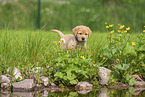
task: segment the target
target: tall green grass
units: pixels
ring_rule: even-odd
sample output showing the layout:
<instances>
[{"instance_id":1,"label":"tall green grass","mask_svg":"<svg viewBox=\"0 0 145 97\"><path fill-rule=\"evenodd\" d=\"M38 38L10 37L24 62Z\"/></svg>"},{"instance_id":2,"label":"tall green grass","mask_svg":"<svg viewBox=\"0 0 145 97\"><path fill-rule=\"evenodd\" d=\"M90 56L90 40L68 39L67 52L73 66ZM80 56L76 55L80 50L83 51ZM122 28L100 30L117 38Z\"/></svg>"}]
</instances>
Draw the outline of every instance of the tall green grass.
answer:
<instances>
[{"instance_id":1,"label":"tall green grass","mask_svg":"<svg viewBox=\"0 0 145 97\"><path fill-rule=\"evenodd\" d=\"M40 66L44 66L53 65L52 63L51 65L51 60L57 57L58 55L58 51L56 47L56 44L53 43L53 41L58 41L60 40L60 36L56 33L55 32L43 31L35 30L37 31L25 30L17 30L19 31L13 30L1 30L0 33L0 72L1 70L4 74L9 66L15 66L21 68L21 67L30 65L34 66L37 64ZM105 44L106 40L106 33L93 33L91 37L91 38L88 39L87 44L87 48L91 50L96 52L96 54L98 53ZM64 32L65 34L69 33L73 33L71 32ZM94 59L95 57L96 56L94 52Z\"/></svg>"}]
</instances>

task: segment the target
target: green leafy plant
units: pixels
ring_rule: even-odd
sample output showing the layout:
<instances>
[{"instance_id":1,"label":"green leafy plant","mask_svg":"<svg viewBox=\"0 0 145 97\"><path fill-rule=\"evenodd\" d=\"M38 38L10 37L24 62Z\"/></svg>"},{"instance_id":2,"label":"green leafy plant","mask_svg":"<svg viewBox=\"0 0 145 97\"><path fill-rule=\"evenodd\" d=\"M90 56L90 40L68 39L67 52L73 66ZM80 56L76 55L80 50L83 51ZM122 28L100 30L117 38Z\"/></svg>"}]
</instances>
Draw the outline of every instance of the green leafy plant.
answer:
<instances>
[{"instance_id":1,"label":"green leafy plant","mask_svg":"<svg viewBox=\"0 0 145 97\"><path fill-rule=\"evenodd\" d=\"M53 66L49 67L52 69L48 71L51 72L52 77L54 78L54 82L58 83L61 86L68 86L75 85L80 81L89 81L95 84L98 83L97 80L98 74L97 76L98 68L99 65L98 64L94 64L91 59L90 56L86 56L88 55L84 53L88 51L82 51L80 48L78 51L74 52L73 53L71 49L67 49L69 50L67 52L63 51L59 51L57 56L56 58L52 60Z\"/></svg>"},{"instance_id":2,"label":"green leafy plant","mask_svg":"<svg viewBox=\"0 0 145 97\"><path fill-rule=\"evenodd\" d=\"M107 46L104 50L103 56L107 57L108 59L107 63L111 63L113 64L111 69L113 70L112 73L113 74L115 79L117 79L117 81L119 81L130 84L130 85L134 85L135 81L132 77L133 74L138 73L143 73L144 75L144 69L141 68L145 68L144 62L145 56L144 43L145 43L144 39L143 34L138 35L136 39L133 39L131 34L127 33L130 31L130 27L125 28L125 26L123 25L119 25L119 29L116 31L115 32L114 25L108 25L106 24L107 31L109 32L109 36L107 37L108 41L108 45ZM142 72L139 72L140 71Z\"/></svg>"}]
</instances>

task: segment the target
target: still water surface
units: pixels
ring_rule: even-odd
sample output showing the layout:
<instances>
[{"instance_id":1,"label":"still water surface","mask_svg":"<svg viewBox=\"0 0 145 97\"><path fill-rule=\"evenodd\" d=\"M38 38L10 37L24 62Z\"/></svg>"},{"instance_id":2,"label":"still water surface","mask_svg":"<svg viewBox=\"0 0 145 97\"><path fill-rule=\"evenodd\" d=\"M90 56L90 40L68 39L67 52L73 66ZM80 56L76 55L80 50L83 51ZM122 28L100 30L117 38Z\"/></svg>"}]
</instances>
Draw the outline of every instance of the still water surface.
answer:
<instances>
[{"instance_id":1,"label":"still water surface","mask_svg":"<svg viewBox=\"0 0 145 97\"><path fill-rule=\"evenodd\" d=\"M78 91L72 90L64 91L48 90L50 91L46 90L41 91L29 92L14 92L2 91L1 89L0 96L1 97L145 97L145 88L133 88L118 90L120 89L115 89L99 88L101 89L96 89L85 91Z\"/></svg>"}]
</instances>

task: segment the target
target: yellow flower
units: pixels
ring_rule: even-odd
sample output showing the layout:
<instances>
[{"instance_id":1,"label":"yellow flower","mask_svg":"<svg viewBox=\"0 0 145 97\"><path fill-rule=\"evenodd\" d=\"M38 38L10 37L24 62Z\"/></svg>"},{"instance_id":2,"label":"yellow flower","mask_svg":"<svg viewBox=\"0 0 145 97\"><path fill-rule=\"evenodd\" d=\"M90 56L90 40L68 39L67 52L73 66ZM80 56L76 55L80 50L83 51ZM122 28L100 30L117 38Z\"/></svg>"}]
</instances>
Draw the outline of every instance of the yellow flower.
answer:
<instances>
[{"instance_id":1,"label":"yellow flower","mask_svg":"<svg viewBox=\"0 0 145 97\"><path fill-rule=\"evenodd\" d=\"M81 54L84 54L84 52L81 52Z\"/></svg>"},{"instance_id":2,"label":"yellow flower","mask_svg":"<svg viewBox=\"0 0 145 97\"><path fill-rule=\"evenodd\" d=\"M145 32L145 30L142 31Z\"/></svg>"},{"instance_id":3,"label":"yellow flower","mask_svg":"<svg viewBox=\"0 0 145 97\"><path fill-rule=\"evenodd\" d=\"M136 45L136 43L134 42L132 42L132 46Z\"/></svg>"},{"instance_id":4,"label":"yellow flower","mask_svg":"<svg viewBox=\"0 0 145 97\"><path fill-rule=\"evenodd\" d=\"M104 23L107 24L107 22Z\"/></svg>"},{"instance_id":5,"label":"yellow flower","mask_svg":"<svg viewBox=\"0 0 145 97\"><path fill-rule=\"evenodd\" d=\"M114 34L114 30L113 29L110 33L112 34L113 32Z\"/></svg>"},{"instance_id":6,"label":"yellow flower","mask_svg":"<svg viewBox=\"0 0 145 97\"><path fill-rule=\"evenodd\" d=\"M81 50L81 48L77 49L80 50Z\"/></svg>"},{"instance_id":7,"label":"yellow flower","mask_svg":"<svg viewBox=\"0 0 145 97\"><path fill-rule=\"evenodd\" d=\"M122 31L120 30L116 31L120 33Z\"/></svg>"},{"instance_id":8,"label":"yellow flower","mask_svg":"<svg viewBox=\"0 0 145 97\"><path fill-rule=\"evenodd\" d=\"M57 43L57 41L52 42L55 43Z\"/></svg>"},{"instance_id":9,"label":"yellow flower","mask_svg":"<svg viewBox=\"0 0 145 97\"><path fill-rule=\"evenodd\" d=\"M109 25L109 27L113 27L113 23L112 25Z\"/></svg>"},{"instance_id":10,"label":"yellow flower","mask_svg":"<svg viewBox=\"0 0 145 97\"><path fill-rule=\"evenodd\" d=\"M107 58L103 57L103 61L104 60Z\"/></svg>"},{"instance_id":11,"label":"yellow flower","mask_svg":"<svg viewBox=\"0 0 145 97\"><path fill-rule=\"evenodd\" d=\"M106 26L106 28L109 28L109 26Z\"/></svg>"},{"instance_id":12,"label":"yellow flower","mask_svg":"<svg viewBox=\"0 0 145 97\"><path fill-rule=\"evenodd\" d=\"M126 29L126 30L130 30L130 27L129 27L127 28Z\"/></svg>"},{"instance_id":13,"label":"yellow flower","mask_svg":"<svg viewBox=\"0 0 145 97\"><path fill-rule=\"evenodd\" d=\"M120 29L124 28L124 25L120 26L119 30Z\"/></svg>"},{"instance_id":14,"label":"yellow flower","mask_svg":"<svg viewBox=\"0 0 145 97\"><path fill-rule=\"evenodd\" d=\"M85 57L83 56L79 56L83 59L85 59Z\"/></svg>"},{"instance_id":15,"label":"yellow flower","mask_svg":"<svg viewBox=\"0 0 145 97\"><path fill-rule=\"evenodd\" d=\"M119 34L119 36L122 36L122 34Z\"/></svg>"},{"instance_id":16,"label":"yellow flower","mask_svg":"<svg viewBox=\"0 0 145 97\"><path fill-rule=\"evenodd\" d=\"M61 43L63 41L61 40L57 42Z\"/></svg>"},{"instance_id":17,"label":"yellow flower","mask_svg":"<svg viewBox=\"0 0 145 97\"><path fill-rule=\"evenodd\" d=\"M120 26L120 24L117 25Z\"/></svg>"},{"instance_id":18,"label":"yellow flower","mask_svg":"<svg viewBox=\"0 0 145 97\"><path fill-rule=\"evenodd\" d=\"M145 27L145 26L144 25L144 27Z\"/></svg>"},{"instance_id":19,"label":"yellow flower","mask_svg":"<svg viewBox=\"0 0 145 97\"><path fill-rule=\"evenodd\" d=\"M124 33L127 33L127 30L125 30Z\"/></svg>"}]
</instances>

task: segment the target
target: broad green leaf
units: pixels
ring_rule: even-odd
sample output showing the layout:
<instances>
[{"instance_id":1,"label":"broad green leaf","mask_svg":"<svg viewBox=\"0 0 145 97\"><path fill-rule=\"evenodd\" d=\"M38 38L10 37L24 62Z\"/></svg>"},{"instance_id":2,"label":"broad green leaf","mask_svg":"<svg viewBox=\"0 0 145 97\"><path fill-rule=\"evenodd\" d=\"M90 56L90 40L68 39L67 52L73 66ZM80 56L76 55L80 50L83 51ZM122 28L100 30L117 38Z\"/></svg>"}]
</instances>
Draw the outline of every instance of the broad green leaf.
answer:
<instances>
[{"instance_id":1,"label":"broad green leaf","mask_svg":"<svg viewBox=\"0 0 145 97\"><path fill-rule=\"evenodd\" d=\"M74 59L73 58L69 58L68 61L68 63L73 63L74 61Z\"/></svg>"},{"instance_id":2,"label":"broad green leaf","mask_svg":"<svg viewBox=\"0 0 145 97\"><path fill-rule=\"evenodd\" d=\"M137 54L134 47L129 45L127 45L124 49L123 54L124 52L124 55L130 54L136 56Z\"/></svg>"},{"instance_id":3,"label":"broad green leaf","mask_svg":"<svg viewBox=\"0 0 145 97\"><path fill-rule=\"evenodd\" d=\"M78 97L78 93L76 92L70 92L68 97Z\"/></svg>"},{"instance_id":4,"label":"broad green leaf","mask_svg":"<svg viewBox=\"0 0 145 97\"><path fill-rule=\"evenodd\" d=\"M55 61L60 62L62 61L62 58L58 57L59 58L55 59Z\"/></svg>"},{"instance_id":5,"label":"broad green leaf","mask_svg":"<svg viewBox=\"0 0 145 97\"><path fill-rule=\"evenodd\" d=\"M126 74L125 78L126 76L126 80L129 80L133 77L131 75L127 74Z\"/></svg>"},{"instance_id":6,"label":"broad green leaf","mask_svg":"<svg viewBox=\"0 0 145 97\"><path fill-rule=\"evenodd\" d=\"M132 94L136 91L134 87L130 87L129 89L129 93Z\"/></svg>"},{"instance_id":7,"label":"broad green leaf","mask_svg":"<svg viewBox=\"0 0 145 97\"><path fill-rule=\"evenodd\" d=\"M134 85L136 82L136 80L132 78L132 79L129 80L129 85Z\"/></svg>"},{"instance_id":8,"label":"broad green leaf","mask_svg":"<svg viewBox=\"0 0 145 97\"><path fill-rule=\"evenodd\" d=\"M106 51L103 53L103 56L105 56L109 58L113 57L112 56L111 53L110 53Z\"/></svg>"},{"instance_id":9,"label":"broad green leaf","mask_svg":"<svg viewBox=\"0 0 145 97\"><path fill-rule=\"evenodd\" d=\"M127 70L128 69L130 64L116 64L115 67L121 70Z\"/></svg>"},{"instance_id":10,"label":"broad green leaf","mask_svg":"<svg viewBox=\"0 0 145 97\"><path fill-rule=\"evenodd\" d=\"M113 55L114 54L120 53L120 52L117 48L113 48L112 51Z\"/></svg>"},{"instance_id":11,"label":"broad green leaf","mask_svg":"<svg viewBox=\"0 0 145 97\"><path fill-rule=\"evenodd\" d=\"M57 72L53 75L56 77L63 78L64 77L64 73L60 72Z\"/></svg>"},{"instance_id":12,"label":"broad green leaf","mask_svg":"<svg viewBox=\"0 0 145 97\"><path fill-rule=\"evenodd\" d=\"M72 80L69 82L73 85L78 83L78 80Z\"/></svg>"},{"instance_id":13,"label":"broad green leaf","mask_svg":"<svg viewBox=\"0 0 145 97\"><path fill-rule=\"evenodd\" d=\"M62 63L56 63L56 66L61 67L65 65Z\"/></svg>"},{"instance_id":14,"label":"broad green leaf","mask_svg":"<svg viewBox=\"0 0 145 97\"><path fill-rule=\"evenodd\" d=\"M77 77L72 73L71 72L70 70L66 72L67 74L67 79L72 80L73 80Z\"/></svg>"}]
</instances>

